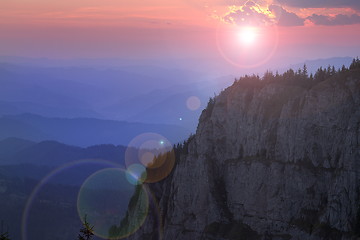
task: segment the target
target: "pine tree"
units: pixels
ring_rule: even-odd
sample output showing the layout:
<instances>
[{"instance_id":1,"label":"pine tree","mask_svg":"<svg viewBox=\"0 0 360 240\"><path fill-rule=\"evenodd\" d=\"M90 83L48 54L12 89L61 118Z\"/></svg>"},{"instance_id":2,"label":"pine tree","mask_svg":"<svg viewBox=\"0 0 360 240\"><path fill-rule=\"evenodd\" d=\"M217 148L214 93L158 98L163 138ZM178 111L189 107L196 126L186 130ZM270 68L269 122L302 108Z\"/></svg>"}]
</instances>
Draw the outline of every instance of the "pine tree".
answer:
<instances>
[{"instance_id":1,"label":"pine tree","mask_svg":"<svg viewBox=\"0 0 360 240\"><path fill-rule=\"evenodd\" d=\"M343 72L347 71L347 67L346 69L345 65L342 65L341 72Z\"/></svg>"},{"instance_id":2,"label":"pine tree","mask_svg":"<svg viewBox=\"0 0 360 240\"><path fill-rule=\"evenodd\" d=\"M357 57L356 59L354 58L349 68L350 70L359 69L360 67L360 59Z\"/></svg>"},{"instance_id":3,"label":"pine tree","mask_svg":"<svg viewBox=\"0 0 360 240\"><path fill-rule=\"evenodd\" d=\"M313 74L311 73L309 78L311 81L314 80Z\"/></svg>"},{"instance_id":4,"label":"pine tree","mask_svg":"<svg viewBox=\"0 0 360 240\"><path fill-rule=\"evenodd\" d=\"M314 76L314 80L317 81L324 81L326 77L326 68L324 71L322 67L320 67L317 71Z\"/></svg>"},{"instance_id":5,"label":"pine tree","mask_svg":"<svg viewBox=\"0 0 360 240\"><path fill-rule=\"evenodd\" d=\"M263 78L263 81L267 81L270 82L274 80L275 78L275 77L272 71L268 70L264 73L262 80Z\"/></svg>"},{"instance_id":6,"label":"pine tree","mask_svg":"<svg viewBox=\"0 0 360 240\"><path fill-rule=\"evenodd\" d=\"M331 74L332 76L336 74L337 73L335 67L336 66L332 66L331 70Z\"/></svg>"},{"instance_id":7,"label":"pine tree","mask_svg":"<svg viewBox=\"0 0 360 240\"><path fill-rule=\"evenodd\" d=\"M7 232L0 234L0 240L10 240L9 236Z\"/></svg>"},{"instance_id":8,"label":"pine tree","mask_svg":"<svg viewBox=\"0 0 360 240\"><path fill-rule=\"evenodd\" d=\"M1 229L0 236L0 240L10 240L9 234L8 231L8 229L5 233L3 229L4 227L3 221L1 221Z\"/></svg>"},{"instance_id":9,"label":"pine tree","mask_svg":"<svg viewBox=\"0 0 360 240\"><path fill-rule=\"evenodd\" d=\"M290 68L291 69L287 70L284 74L283 72L283 79L285 80L289 80L294 79L295 75L295 74L294 70Z\"/></svg>"},{"instance_id":10,"label":"pine tree","mask_svg":"<svg viewBox=\"0 0 360 240\"><path fill-rule=\"evenodd\" d=\"M94 226L90 226L89 222L88 224L86 217L87 217L85 214L83 226L80 230L80 234L78 236L78 240L91 240L94 235L93 230Z\"/></svg>"},{"instance_id":11,"label":"pine tree","mask_svg":"<svg viewBox=\"0 0 360 240\"><path fill-rule=\"evenodd\" d=\"M304 77L308 77L308 73L307 66L305 63L303 66L302 73L303 78Z\"/></svg>"}]
</instances>

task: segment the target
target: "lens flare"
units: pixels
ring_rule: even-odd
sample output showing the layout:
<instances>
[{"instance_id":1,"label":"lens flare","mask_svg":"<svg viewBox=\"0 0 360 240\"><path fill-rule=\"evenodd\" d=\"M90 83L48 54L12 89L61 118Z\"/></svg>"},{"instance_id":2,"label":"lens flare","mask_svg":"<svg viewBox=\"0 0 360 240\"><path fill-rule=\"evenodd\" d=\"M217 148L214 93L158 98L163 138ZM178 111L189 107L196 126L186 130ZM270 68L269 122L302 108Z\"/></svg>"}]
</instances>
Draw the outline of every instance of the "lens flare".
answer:
<instances>
[{"instance_id":1,"label":"lens flare","mask_svg":"<svg viewBox=\"0 0 360 240\"><path fill-rule=\"evenodd\" d=\"M201 102L199 98L195 96L192 96L188 98L186 102L186 105L189 110L194 111L200 108L201 104Z\"/></svg>"},{"instance_id":2,"label":"lens flare","mask_svg":"<svg viewBox=\"0 0 360 240\"><path fill-rule=\"evenodd\" d=\"M72 182L74 189L79 189L82 182L91 174L101 169L112 167L120 167L119 165L109 161L96 159L84 159L71 162L63 165L55 169L46 175L33 189L26 202L21 221L21 240L33 239L37 239L39 231L44 228L53 228L54 230L51 234L62 233L58 226L64 226L68 229L63 229L63 237L71 237L74 232L76 235L77 229L73 232L70 227L81 223L79 220L72 222L67 225L59 221L63 221L64 217L72 216L72 214L77 215L77 211L72 205L68 205L69 202L74 202L75 206L77 200L75 192L74 196L58 193L54 187L55 186L59 187L58 182ZM61 204L61 211L59 204L53 206L51 201L48 201L49 198L54 199L58 202L68 203L66 204ZM41 235L46 239L53 239L55 235Z\"/></svg>"},{"instance_id":3,"label":"lens flare","mask_svg":"<svg viewBox=\"0 0 360 240\"><path fill-rule=\"evenodd\" d=\"M85 219L92 225L95 235L104 239L119 239L126 238L137 230L144 222L148 212L149 202L147 192L143 185L139 184L135 186L128 181L125 170L118 168L109 168L98 171L86 179L79 192L77 204L78 213L83 223Z\"/></svg>"},{"instance_id":4,"label":"lens flare","mask_svg":"<svg viewBox=\"0 0 360 240\"><path fill-rule=\"evenodd\" d=\"M136 137L129 143L125 153L125 162L127 169L134 164L141 165L146 168L146 178L144 182L150 183L159 181L163 179L169 175L173 168L175 163L175 154L171 142L163 136L159 134L153 133L144 133Z\"/></svg>"},{"instance_id":5,"label":"lens flare","mask_svg":"<svg viewBox=\"0 0 360 240\"><path fill-rule=\"evenodd\" d=\"M227 62L240 68L254 68L262 65L269 61L276 51L278 44L278 31L276 26L258 27L246 26L240 26L225 24L219 24L216 37L218 51Z\"/></svg>"},{"instance_id":6,"label":"lens flare","mask_svg":"<svg viewBox=\"0 0 360 240\"><path fill-rule=\"evenodd\" d=\"M136 185L142 184L145 180L147 176L146 169L143 165L137 164L133 164L127 168L126 175L127 180L131 183L131 184Z\"/></svg>"}]
</instances>

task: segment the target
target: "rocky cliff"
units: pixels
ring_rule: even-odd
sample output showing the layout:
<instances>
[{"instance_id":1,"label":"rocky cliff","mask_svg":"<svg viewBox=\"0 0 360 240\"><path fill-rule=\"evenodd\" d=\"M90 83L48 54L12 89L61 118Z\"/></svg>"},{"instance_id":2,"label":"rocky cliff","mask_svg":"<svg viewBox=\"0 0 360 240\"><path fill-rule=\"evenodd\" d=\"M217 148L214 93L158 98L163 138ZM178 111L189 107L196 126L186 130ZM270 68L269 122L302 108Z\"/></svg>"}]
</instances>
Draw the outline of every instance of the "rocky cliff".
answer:
<instances>
[{"instance_id":1,"label":"rocky cliff","mask_svg":"<svg viewBox=\"0 0 360 240\"><path fill-rule=\"evenodd\" d=\"M267 81L252 77L240 79L209 102L208 106L201 115L196 133L185 145L172 173L166 180L148 186L158 202L158 208L149 211L149 215L145 223L139 231L132 235L129 239L270 239L274 240L297 239L355 239L360 222L360 147L360 69L346 70L328 75L325 80L317 81L306 78L304 82L283 80L279 81Z\"/></svg>"}]
</instances>

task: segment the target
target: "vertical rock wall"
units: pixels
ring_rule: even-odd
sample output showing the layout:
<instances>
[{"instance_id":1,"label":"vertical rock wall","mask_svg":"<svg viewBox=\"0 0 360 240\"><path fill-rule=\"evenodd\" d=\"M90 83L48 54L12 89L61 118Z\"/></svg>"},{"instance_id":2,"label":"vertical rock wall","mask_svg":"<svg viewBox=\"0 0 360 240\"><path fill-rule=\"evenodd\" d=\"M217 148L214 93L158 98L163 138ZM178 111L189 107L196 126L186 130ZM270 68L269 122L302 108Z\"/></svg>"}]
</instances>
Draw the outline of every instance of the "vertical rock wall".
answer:
<instances>
[{"instance_id":1,"label":"vertical rock wall","mask_svg":"<svg viewBox=\"0 0 360 240\"><path fill-rule=\"evenodd\" d=\"M159 201L159 213L162 218L162 239L169 239L302 239L351 239L358 221L357 214L360 204L360 81L359 72L343 75L343 79L332 78L308 88L294 84L278 83L258 83L250 84L239 81L221 93L202 113L195 136L188 141L188 153L181 156L171 176L163 182L149 186ZM130 237L130 239L152 239L159 239L159 235L152 234L160 228L154 214L150 214L142 229Z\"/></svg>"}]
</instances>

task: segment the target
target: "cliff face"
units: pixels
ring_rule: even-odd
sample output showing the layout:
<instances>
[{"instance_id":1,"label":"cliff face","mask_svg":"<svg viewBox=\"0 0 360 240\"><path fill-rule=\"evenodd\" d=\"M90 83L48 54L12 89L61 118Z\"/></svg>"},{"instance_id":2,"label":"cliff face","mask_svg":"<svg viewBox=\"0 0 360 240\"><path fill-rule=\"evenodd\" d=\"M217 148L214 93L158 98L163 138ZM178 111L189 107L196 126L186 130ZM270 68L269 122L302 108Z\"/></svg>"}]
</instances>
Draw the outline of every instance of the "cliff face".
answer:
<instances>
[{"instance_id":1,"label":"cliff face","mask_svg":"<svg viewBox=\"0 0 360 240\"><path fill-rule=\"evenodd\" d=\"M150 186L159 202L159 211L152 211L143 227L129 239L159 239L159 233L165 239L342 239L351 239L359 220L357 214L360 205L360 71L353 71L326 80L310 87L303 87L298 84L288 84L284 82L263 83L237 82L217 96L202 113L195 136L190 139L187 146L187 154L182 154L172 174L164 181ZM160 215L163 224L159 224L159 216L155 216L155 212Z\"/></svg>"}]
</instances>

